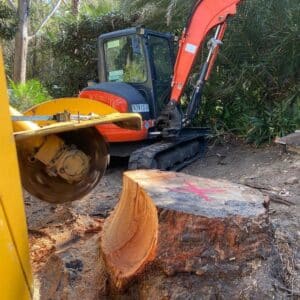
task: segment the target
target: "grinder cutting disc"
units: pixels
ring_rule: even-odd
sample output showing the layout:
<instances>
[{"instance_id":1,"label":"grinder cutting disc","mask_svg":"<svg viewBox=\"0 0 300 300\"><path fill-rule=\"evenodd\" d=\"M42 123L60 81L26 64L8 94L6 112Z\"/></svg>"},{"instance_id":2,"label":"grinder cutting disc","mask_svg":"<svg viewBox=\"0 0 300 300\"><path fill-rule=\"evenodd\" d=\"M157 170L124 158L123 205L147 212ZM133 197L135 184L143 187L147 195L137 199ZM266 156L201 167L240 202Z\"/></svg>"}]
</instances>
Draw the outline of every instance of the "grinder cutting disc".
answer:
<instances>
[{"instance_id":1,"label":"grinder cutting disc","mask_svg":"<svg viewBox=\"0 0 300 300\"><path fill-rule=\"evenodd\" d=\"M84 179L79 182L70 183L58 176L52 176L48 174L43 164L37 160L32 161L30 158L30 153L26 152L20 141L17 146L20 170L22 182L24 187L29 193L42 200L52 203L64 203L80 199L94 189L104 174L108 164L109 158L108 151L108 147L103 138L99 134L95 128L86 128L59 134L59 137L63 139L67 145L75 145L80 150L90 157L90 167Z\"/></svg>"}]
</instances>

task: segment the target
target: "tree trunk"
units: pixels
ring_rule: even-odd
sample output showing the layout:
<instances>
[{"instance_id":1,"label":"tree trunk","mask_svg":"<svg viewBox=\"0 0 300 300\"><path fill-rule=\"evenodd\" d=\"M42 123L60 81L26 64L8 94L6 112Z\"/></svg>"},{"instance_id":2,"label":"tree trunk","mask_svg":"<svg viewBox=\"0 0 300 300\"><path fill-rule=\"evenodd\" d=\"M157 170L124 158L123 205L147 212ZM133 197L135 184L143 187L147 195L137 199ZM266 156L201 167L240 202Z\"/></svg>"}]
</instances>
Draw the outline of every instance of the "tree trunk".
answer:
<instances>
[{"instance_id":1,"label":"tree trunk","mask_svg":"<svg viewBox=\"0 0 300 300\"><path fill-rule=\"evenodd\" d=\"M15 39L15 49L14 64L13 81L20 83L24 83L26 80L26 68L28 48L28 30L29 10L30 0L18 0L18 19L19 17L18 30Z\"/></svg>"},{"instance_id":2,"label":"tree trunk","mask_svg":"<svg viewBox=\"0 0 300 300\"><path fill-rule=\"evenodd\" d=\"M46 25L49 20L55 13L61 4L62 0L58 0L50 12L41 23L35 33L30 36L28 34L29 12L30 4L30 0L18 0L18 7L17 12L19 20L18 26L18 30L16 34L15 41L15 49L14 64L13 81L20 83L24 83L26 80L26 69L27 63L28 45L29 41L36 37L44 26Z\"/></svg>"},{"instance_id":3,"label":"tree trunk","mask_svg":"<svg viewBox=\"0 0 300 300\"><path fill-rule=\"evenodd\" d=\"M153 286L164 278L174 283L183 274L195 276L202 280L207 277L216 280L223 278L238 279L243 277L254 269L255 262L269 256L272 250L272 233L269 227L267 209L268 202L260 192L247 187L220 180L214 180L190 176L185 174L167 172L138 170L124 173L123 191L119 202L112 214L106 221L104 226L101 243L101 248L106 268L113 290L122 291L130 287L134 281L140 282L133 290L138 291L148 280L147 286ZM156 295L153 299L163 299L158 287ZM170 283L168 292L170 293L174 284Z\"/></svg>"},{"instance_id":4,"label":"tree trunk","mask_svg":"<svg viewBox=\"0 0 300 300\"><path fill-rule=\"evenodd\" d=\"M76 17L77 17L79 13L80 1L81 0L72 0L72 14Z\"/></svg>"}]
</instances>

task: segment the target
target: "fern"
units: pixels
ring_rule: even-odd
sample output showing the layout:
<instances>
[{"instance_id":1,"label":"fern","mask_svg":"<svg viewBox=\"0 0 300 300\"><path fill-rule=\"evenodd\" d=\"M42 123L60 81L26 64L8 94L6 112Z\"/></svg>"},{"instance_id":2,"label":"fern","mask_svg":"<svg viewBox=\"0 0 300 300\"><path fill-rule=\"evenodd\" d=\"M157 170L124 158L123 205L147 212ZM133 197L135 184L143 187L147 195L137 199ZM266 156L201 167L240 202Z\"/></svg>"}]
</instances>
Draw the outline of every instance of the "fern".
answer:
<instances>
[{"instance_id":1,"label":"fern","mask_svg":"<svg viewBox=\"0 0 300 300\"><path fill-rule=\"evenodd\" d=\"M17 84L10 80L10 88L9 92L10 100L11 105L21 111L23 111L35 105L51 98L46 90L38 80L28 80L26 83Z\"/></svg>"}]
</instances>

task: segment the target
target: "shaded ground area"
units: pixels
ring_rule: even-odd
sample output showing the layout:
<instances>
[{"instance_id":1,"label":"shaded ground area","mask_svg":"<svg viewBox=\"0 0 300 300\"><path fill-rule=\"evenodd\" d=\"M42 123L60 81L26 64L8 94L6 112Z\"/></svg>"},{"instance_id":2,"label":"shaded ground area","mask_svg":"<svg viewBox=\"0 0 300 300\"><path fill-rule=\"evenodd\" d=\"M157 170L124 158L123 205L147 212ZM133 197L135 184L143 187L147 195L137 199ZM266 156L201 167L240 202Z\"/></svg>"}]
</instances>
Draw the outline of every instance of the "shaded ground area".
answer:
<instances>
[{"instance_id":1,"label":"shaded ground area","mask_svg":"<svg viewBox=\"0 0 300 300\"><path fill-rule=\"evenodd\" d=\"M220 178L229 180L238 183L246 183L253 187L257 186L262 191L271 191L271 194L280 195L283 200L285 199L296 204L290 206L271 201L270 212L270 220L274 227L276 240L280 252L280 256L284 267L283 281L290 290L295 297L300 297L300 210L300 156L287 153L282 153L282 148L277 146L266 147L258 149L250 146L230 145L225 146L217 146L210 150L205 161L199 161L185 169L184 172L195 175L211 178Z\"/></svg>"},{"instance_id":2,"label":"shaded ground area","mask_svg":"<svg viewBox=\"0 0 300 300\"><path fill-rule=\"evenodd\" d=\"M103 222L118 200L122 181L122 173L126 168L126 162L117 162L107 173L97 188L90 195L79 201L63 205L51 205L35 199L27 195L25 201L30 237L31 254L35 278L36 298L40 295L43 300L46 294L48 299L102 299L102 293L105 289L106 280L101 273L98 244ZM279 274L282 283L272 287L282 296L284 292L286 297L290 296L292 300L300 296L300 182L300 156L283 153L281 148L273 146L256 149L247 145L232 144L211 146L205 160L196 162L182 171L192 175L213 178L219 178L256 187L265 193L271 195L270 219L275 231L276 241L280 254L280 259L283 266L284 272ZM276 199L286 200L295 204L290 206L280 203ZM54 284L49 284L49 277ZM63 288L69 285L69 289Z\"/></svg>"}]
</instances>

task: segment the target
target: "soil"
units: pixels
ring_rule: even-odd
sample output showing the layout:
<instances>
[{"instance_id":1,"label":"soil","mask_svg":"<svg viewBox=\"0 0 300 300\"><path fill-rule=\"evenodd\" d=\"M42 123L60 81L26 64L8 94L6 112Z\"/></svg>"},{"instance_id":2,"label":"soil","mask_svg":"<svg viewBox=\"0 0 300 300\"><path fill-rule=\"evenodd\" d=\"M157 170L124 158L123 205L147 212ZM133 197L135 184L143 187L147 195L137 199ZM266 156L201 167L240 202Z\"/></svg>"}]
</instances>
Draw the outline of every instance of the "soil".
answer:
<instances>
[{"instance_id":1,"label":"soil","mask_svg":"<svg viewBox=\"0 0 300 300\"><path fill-rule=\"evenodd\" d=\"M32 264L35 281L35 299L104 299L107 282L105 276L101 271L101 262L98 245L103 222L117 203L122 184L122 174L126 169L126 161L119 161L114 162L96 189L83 199L72 203L60 205L53 205L40 201L25 193L25 202L29 231ZM206 158L198 161L181 171L193 175L215 179L224 179L237 183L242 183L257 188L265 194L271 196L270 215L270 220L273 227L280 259L278 273L274 275L277 279L274 283L266 281L264 295L268 295L271 289L278 299L300 299L300 155L284 153L279 146L268 146L257 148L236 142L226 144L210 145ZM260 289L264 290L263 280L260 284ZM247 296L240 299L248 299Z\"/></svg>"}]
</instances>

